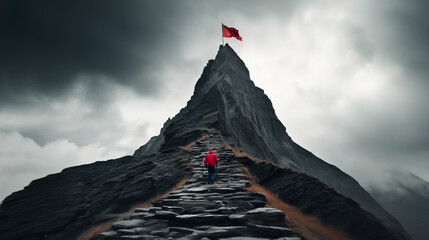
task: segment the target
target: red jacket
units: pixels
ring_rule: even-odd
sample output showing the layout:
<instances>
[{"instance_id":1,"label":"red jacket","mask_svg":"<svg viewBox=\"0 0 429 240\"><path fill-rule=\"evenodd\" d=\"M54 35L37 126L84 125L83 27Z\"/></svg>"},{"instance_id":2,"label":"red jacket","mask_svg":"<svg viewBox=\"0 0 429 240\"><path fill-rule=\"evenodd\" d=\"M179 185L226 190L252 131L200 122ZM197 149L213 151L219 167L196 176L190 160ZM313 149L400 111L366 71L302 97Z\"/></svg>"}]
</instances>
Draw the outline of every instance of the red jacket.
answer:
<instances>
[{"instance_id":1,"label":"red jacket","mask_svg":"<svg viewBox=\"0 0 429 240\"><path fill-rule=\"evenodd\" d=\"M210 150L208 155L206 156L204 160L204 164L206 167L209 166L214 166L218 163L218 159L216 155L214 154L212 150Z\"/></svg>"}]
</instances>

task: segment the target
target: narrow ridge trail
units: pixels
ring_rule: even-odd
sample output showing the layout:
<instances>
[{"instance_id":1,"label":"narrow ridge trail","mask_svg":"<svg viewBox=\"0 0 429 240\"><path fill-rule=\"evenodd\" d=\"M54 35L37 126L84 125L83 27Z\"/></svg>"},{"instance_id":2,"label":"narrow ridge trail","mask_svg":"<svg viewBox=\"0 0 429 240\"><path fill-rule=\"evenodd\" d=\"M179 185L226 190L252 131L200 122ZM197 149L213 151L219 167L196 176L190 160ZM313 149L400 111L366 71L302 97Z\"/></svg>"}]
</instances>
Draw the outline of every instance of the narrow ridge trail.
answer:
<instances>
[{"instance_id":1,"label":"narrow ridge trail","mask_svg":"<svg viewBox=\"0 0 429 240\"><path fill-rule=\"evenodd\" d=\"M236 161L231 150L226 149L218 133L213 133L211 136L195 143L190 151L190 163L193 168L193 173L184 186L170 193L167 197L153 201L151 207L136 209L134 214L120 221L113 223L110 231L102 233L92 239L101 239L105 240L114 239L277 239L298 240L302 237L285 226L285 214L279 209L266 207L267 201L263 194L245 190L251 185L242 169L242 164ZM209 150L213 150L219 159L216 175L215 184L207 184L207 171L203 164L203 159Z\"/></svg>"}]
</instances>

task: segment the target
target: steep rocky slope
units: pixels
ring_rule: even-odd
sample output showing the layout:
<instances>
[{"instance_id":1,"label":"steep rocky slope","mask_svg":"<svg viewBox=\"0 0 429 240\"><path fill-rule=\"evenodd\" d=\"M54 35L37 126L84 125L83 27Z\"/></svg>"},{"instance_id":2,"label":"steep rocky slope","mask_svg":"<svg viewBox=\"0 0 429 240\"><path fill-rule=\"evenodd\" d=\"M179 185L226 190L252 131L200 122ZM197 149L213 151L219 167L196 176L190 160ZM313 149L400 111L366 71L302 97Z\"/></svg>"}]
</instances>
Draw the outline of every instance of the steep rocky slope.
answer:
<instances>
[{"instance_id":1,"label":"steep rocky slope","mask_svg":"<svg viewBox=\"0 0 429 240\"><path fill-rule=\"evenodd\" d=\"M73 239L88 226L117 218L135 204L142 202L161 193L165 192L173 187L190 173L190 168L184 163L177 160L178 153L170 152L168 153L142 157L136 157L128 156L118 159L94 163L65 169L61 172L34 181L22 190L14 193L6 198L0 207L0 239L4 240L13 239L25 240L44 239Z\"/></svg>"},{"instance_id":2,"label":"steep rocky slope","mask_svg":"<svg viewBox=\"0 0 429 240\"><path fill-rule=\"evenodd\" d=\"M302 171L317 178L342 194L351 198L357 202L365 209L382 219L385 224L405 234L406 233L401 224L384 209L361 187L357 181L336 167L327 163L295 143L287 133L286 129L277 117L269 99L260 88L256 87L250 78L248 70L243 62L227 43L225 46L221 46L215 59L209 61L195 87L194 93L187 106L180 111L162 131L161 135L152 139L149 143L153 149L161 150L173 146L181 141L189 142L189 136L200 133L204 128L218 128L230 144L240 147L247 153L257 158ZM147 152L140 150L133 155L138 156Z\"/></svg>"},{"instance_id":3,"label":"steep rocky slope","mask_svg":"<svg viewBox=\"0 0 429 240\"><path fill-rule=\"evenodd\" d=\"M315 178L288 168L282 168L266 162L255 162L247 157L236 159L242 163L249 169L250 173L256 177L259 183L277 196L286 203L296 207L305 214L311 215L316 217L325 223L334 226L338 229L346 233L353 239L400 239L405 238L401 233L389 230L384 226L382 222L371 214L365 211L354 201L338 193Z\"/></svg>"}]
</instances>

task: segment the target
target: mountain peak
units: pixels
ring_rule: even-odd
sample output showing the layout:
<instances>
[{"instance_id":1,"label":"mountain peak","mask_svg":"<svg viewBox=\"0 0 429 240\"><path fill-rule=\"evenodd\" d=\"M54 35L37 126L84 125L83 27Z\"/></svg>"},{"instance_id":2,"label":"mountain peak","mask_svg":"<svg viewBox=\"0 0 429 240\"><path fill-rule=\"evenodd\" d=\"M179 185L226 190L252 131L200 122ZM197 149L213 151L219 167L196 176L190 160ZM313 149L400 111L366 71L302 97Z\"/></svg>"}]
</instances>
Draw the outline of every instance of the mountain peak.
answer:
<instances>
[{"instance_id":1,"label":"mountain peak","mask_svg":"<svg viewBox=\"0 0 429 240\"><path fill-rule=\"evenodd\" d=\"M405 232L400 224L371 197L360 185L357 181L336 167L324 161L294 142L286 132L286 128L277 117L271 102L262 89L256 87L250 78L249 72L244 63L232 48L227 44L220 47L215 59L209 60L196 84L194 93L187 105L172 119L170 124L157 139L157 149L164 151L175 147L187 145L193 141L195 135L203 136L210 129L216 129L221 133L227 143L237 147L250 156L283 166L287 166L315 177L340 193L355 200L364 208L380 218L387 225ZM139 150L134 155L141 155L153 153ZM152 144L155 140L151 141L147 144Z\"/></svg>"},{"instance_id":2,"label":"mountain peak","mask_svg":"<svg viewBox=\"0 0 429 240\"><path fill-rule=\"evenodd\" d=\"M220 45L219 48L218 52L215 58L215 61L239 61L244 64L244 63L233 49L233 48L228 45L230 44L226 44L224 45Z\"/></svg>"},{"instance_id":3,"label":"mountain peak","mask_svg":"<svg viewBox=\"0 0 429 240\"><path fill-rule=\"evenodd\" d=\"M250 81L249 72L247 68L244 63L234 50L227 44L223 45L220 45L217 55L214 59L209 60L200 78L197 82L195 87L194 96L200 96L206 94L211 88L217 84L227 84L232 87L238 87L244 84L251 84L252 88L254 85L252 81Z\"/></svg>"}]
</instances>

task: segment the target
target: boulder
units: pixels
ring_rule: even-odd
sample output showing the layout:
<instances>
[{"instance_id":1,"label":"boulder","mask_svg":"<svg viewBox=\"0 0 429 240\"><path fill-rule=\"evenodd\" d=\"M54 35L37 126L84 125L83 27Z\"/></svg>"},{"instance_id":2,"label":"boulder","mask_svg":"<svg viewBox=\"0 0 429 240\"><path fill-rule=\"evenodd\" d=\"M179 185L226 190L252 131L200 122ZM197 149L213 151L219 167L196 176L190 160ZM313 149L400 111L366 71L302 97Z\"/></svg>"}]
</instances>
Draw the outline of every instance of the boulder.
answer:
<instances>
[{"instance_id":1,"label":"boulder","mask_svg":"<svg viewBox=\"0 0 429 240\"><path fill-rule=\"evenodd\" d=\"M176 220L182 222L180 223L195 224L206 224L219 225L226 224L228 219L230 218L226 215L218 214L209 214L204 213L200 214L188 214L180 215L176 217Z\"/></svg>"},{"instance_id":2,"label":"boulder","mask_svg":"<svg viewBox=\"0 0 429 240\"><path fill-rule=\"evenodd\" d=\"M154 218L156 219L160 219L171 220L175 218L175 217L179 215L179 214L176 213L171 211L156 211L155 214Z\"/></svg>"},{"instance_id":3,"label":"boulder","mask_svg":"<svg viewBox=\"0 0 429 240\"><path fill-rule=\"evenodd\" d=\"M256 236L263 237L273 238L286 237L297 235L294 232L287 228L281 227L269 226L255 225L251 225L250 228Z\"/></svg>"},{"instance_id":4,"label":"boulder","mask_svg":"<svg viewBox=\"0 0 429 240\"><path fill-rule=\"evenodd\" d=\"M116 222L112 224L112 228L115 230L120 229L129 229L138 227L143 225L145 221L141 219L133 219L129 220L124 220Z\"/></svg>"}]
</instances>

